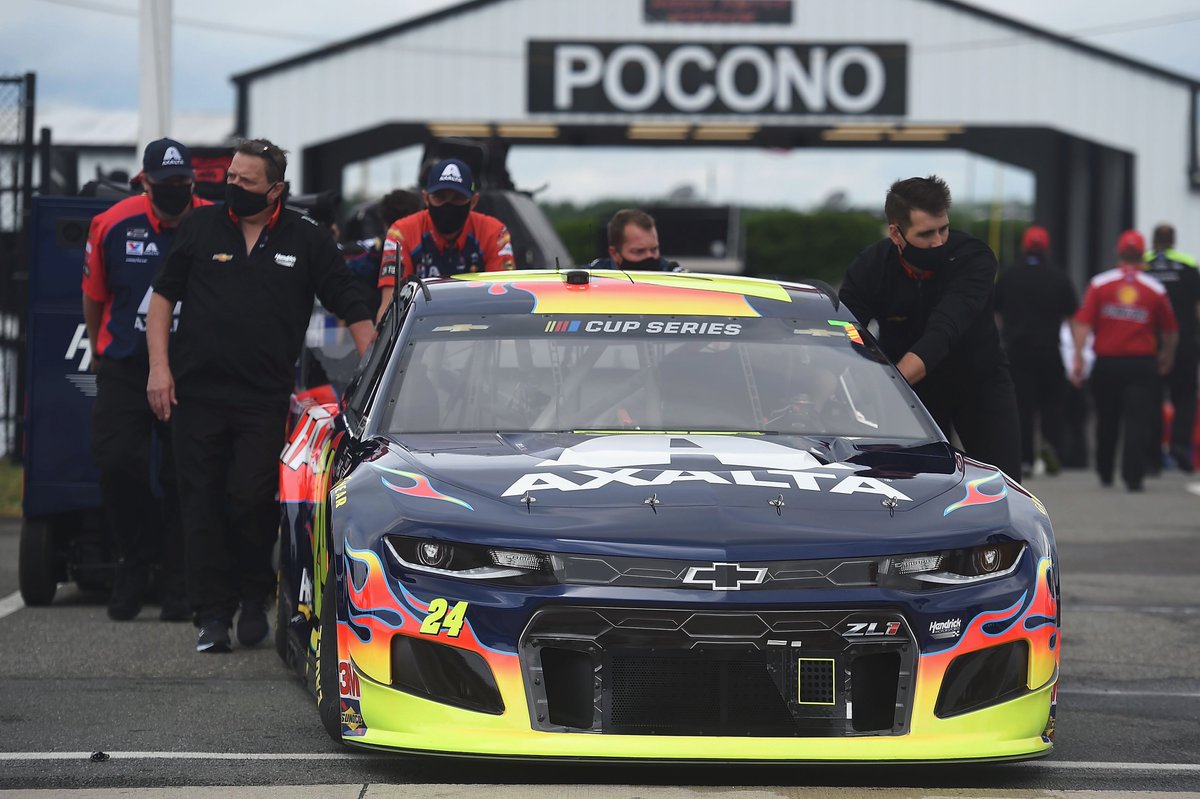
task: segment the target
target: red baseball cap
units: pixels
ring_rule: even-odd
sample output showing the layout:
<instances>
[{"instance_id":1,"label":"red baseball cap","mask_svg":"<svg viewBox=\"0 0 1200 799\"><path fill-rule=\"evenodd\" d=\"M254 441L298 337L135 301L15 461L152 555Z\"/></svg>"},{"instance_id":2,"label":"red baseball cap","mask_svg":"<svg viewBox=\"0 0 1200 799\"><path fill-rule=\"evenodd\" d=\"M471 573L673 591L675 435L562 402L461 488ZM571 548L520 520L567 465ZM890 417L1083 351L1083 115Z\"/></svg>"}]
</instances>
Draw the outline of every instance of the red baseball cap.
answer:
<instances>
[{"instance_id":1,"label":"red baseball cap","mask_svg":"<svg viewBox=\"0 0 1200 799\"><path fill-rule=\"evenodd\" d=\"M1035 251L1040 252L1048 250L1050 244L1050 240L1048 232L1045 228L1037 225L1031 225L1025 230L1022 240L1022 249L1025 251Z\"/></svg>"},{"instance_id":2,"label":"red baseball cap","mask_svg":"<svg viewBox=\"0 0 1200 799\"><path fill-rule=\"evenodd\" d=\"M1136 259L1140 259L1145 251L1145 239L1138 231L1130 229L1123 232L1120 236L1117 243L1117 253L1121 255L1134 252Z\"/></svg>"}]
</instances>

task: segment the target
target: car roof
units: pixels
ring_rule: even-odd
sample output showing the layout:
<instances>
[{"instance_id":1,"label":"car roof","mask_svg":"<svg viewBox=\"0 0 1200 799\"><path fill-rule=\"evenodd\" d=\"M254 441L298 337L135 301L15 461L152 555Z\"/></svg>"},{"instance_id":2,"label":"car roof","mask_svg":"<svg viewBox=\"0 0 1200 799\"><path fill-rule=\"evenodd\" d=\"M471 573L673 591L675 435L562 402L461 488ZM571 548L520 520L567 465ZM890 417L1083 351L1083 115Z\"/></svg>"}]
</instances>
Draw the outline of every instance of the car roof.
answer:
<instances>
[{"instance_id":1,"label":"car roof","mask_svg":"<svg viewBox=\"0 0 1200 799\"><path fill-rule=\"evenodd\" d=\"M646 314L727 317L830 317L854 321L839 304L832 288L822 282L781 282L742 276L696 273L652 272L629 272L610 270L563 269L467 273L423 281L429 292L413 292L422 315L456 315L479 312L493 314Z\"/></svg>"}]
</instances>

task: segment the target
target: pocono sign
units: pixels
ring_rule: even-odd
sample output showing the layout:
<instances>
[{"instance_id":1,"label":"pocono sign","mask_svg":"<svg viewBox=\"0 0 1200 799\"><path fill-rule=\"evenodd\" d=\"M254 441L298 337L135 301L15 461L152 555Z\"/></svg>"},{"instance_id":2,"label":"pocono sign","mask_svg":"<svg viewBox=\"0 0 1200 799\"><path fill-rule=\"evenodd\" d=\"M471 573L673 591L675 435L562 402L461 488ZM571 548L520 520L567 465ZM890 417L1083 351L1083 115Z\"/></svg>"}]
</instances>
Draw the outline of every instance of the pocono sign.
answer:
<instances>
[{"instance_id":1,"label":"pocono sign","mask_svg":"<svg viewBox=\"0 0 1200 799\"><path fill-rule=\"evenodd\" d=\"M903 115L906 111L907 45L887 44L689 43L585 41L529 41L528 46L528 110L533 113L766 114L779 115Z\"/></svg>"}]
</instances>

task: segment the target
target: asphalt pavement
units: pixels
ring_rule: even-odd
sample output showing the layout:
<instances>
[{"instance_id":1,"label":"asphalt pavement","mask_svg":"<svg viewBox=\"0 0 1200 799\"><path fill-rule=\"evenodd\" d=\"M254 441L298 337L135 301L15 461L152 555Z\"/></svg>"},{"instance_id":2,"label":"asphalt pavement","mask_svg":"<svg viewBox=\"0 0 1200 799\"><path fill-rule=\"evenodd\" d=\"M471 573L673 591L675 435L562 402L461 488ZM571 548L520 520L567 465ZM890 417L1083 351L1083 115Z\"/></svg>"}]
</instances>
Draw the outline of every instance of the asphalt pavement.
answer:
<instances>
[{"instance_id":1,"label":"asphalt pavement","mask_svg":"<svg viewBox=\"0 0 1200 799\"><path fill-rule=\"evenodd\" d=\"M73 797L144 796L422 796L565 797L672 799L679 796L859 797L869 787L873 797L976 796L1200 796L1200 541L1200 477L1171 472L1148 482L1144 494L1101 488L1091 473L1072 471L1026 483L1049 509L1059 544L1064 631L1056 750L1041 761L1003 765L804 767L608 766L409 758L341 749L322 732L313 700L299 679L283 668L270 645L222 656L196 655L191 625L160 622L152 605L129 624L108 621L102 598L64 585L50 608L23 607L16 593L19 520L0 520L0 797L66 795Z\"/></svg>"}]
</instances>

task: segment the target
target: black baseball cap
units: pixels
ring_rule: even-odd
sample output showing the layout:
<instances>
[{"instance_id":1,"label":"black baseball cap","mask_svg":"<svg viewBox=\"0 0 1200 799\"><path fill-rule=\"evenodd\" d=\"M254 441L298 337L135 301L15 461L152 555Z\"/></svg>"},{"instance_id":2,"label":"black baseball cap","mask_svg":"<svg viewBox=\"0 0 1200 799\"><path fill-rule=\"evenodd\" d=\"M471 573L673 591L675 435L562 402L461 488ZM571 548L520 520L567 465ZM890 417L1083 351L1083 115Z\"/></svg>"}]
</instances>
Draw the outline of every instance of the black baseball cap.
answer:
<instances>
[{"instance_id":1,"label":"black baseball cap","mask_svg":"<svg viewBox=\"0 0 1200 799\"><path fill-rule=\"evenodd\" d=\"M191 156L187 147L179 142L167 137L150 142L146 147L143 158L143 173L154 180L161 180L175 176L182 175L194 178L194 173Z\"/></svg>"}]
</instances>

